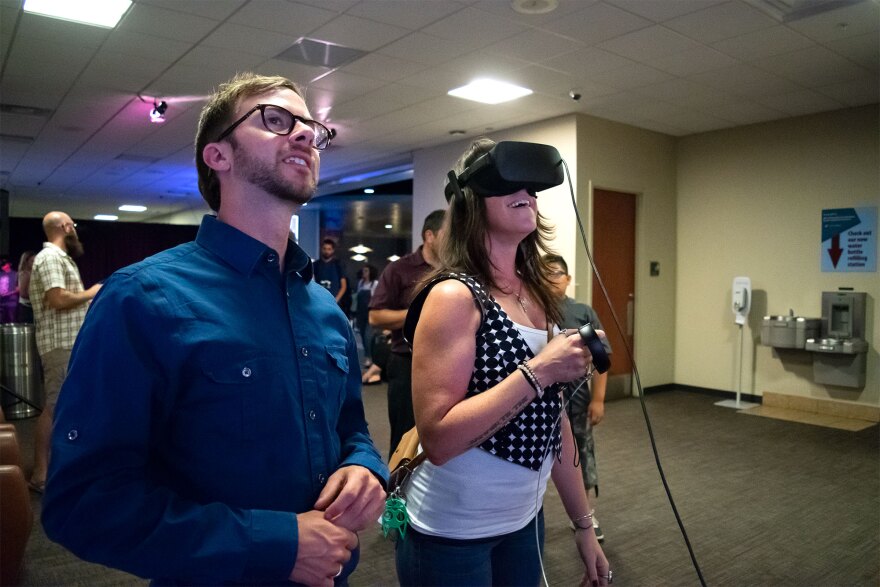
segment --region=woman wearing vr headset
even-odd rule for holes
[[[480,138],[460,157],[450,177],[452,199],[446,215],[446,239],[441,245],[440,264],[411,306],[404,331],[413,346],[413,404],[421,445],[427,456],[403,487],[411,526],[397,543],[396,561],[400,585],[538,585],[542,574],[539,549],[543,550],[544,526],[542,503],[548,480],[552,476],[566,511],[577,528],[575,540],[584,564],[583,585],[607,585],[612,574],[591,525],[591,508],[576,463],[576,446],[561,404],[561,384],[585,377],[592,357],[576,331],[559,332],[560,310],[549,280],[551,272],[541,256],[553,231],[536,209],[536,192],[561,182],[540,185],[503,169],[506,155],[534,162],[535,158],[515,150],[536,147],[550,147],[525,143],[499,143]]]

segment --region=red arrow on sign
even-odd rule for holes
[[[831,247],[828,251],[830,255],[832,262],[833,266],[836,268],[838,262],[841,256],[843,251],[840,247],[840,234],[835,234],[831,240]]]

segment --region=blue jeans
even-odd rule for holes
[[[543,554],[544,534],[544,518],[542,509],[537,516],[522,529],[512,533],[491,538],[468,540],[449,539],[421,534],[410,527],[406,532],[405,539],[398,538],[396,546],[396,563],[399,582],[402,587],[457,586],[520,586],[537,587],[541,574],[538,547]],[[535,522],[538,526],[538,536],[536,544]]]

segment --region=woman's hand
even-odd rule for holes
[[[577,331],[569,329],[552,338],[548,344],[533,358],[528,361],[529,365],[535,373],[541,385],[545,387],[557,382],[569,382],[585,376],[592,357]]]
[[[610,566],[599,544],[594,531],[590,524],[589,528],[576,530],[575,535],[576,544],[585,566],[585,571],[580,587],[588,587],[607,586],[609,582]]]

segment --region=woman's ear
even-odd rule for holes
[[[227,143],[216,142],[207,144],[202,151],[202,157],[205,164],[214,171],[229,171],[231,163],[231,146]]]

